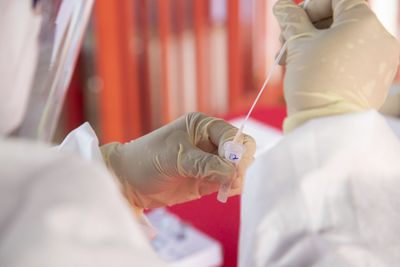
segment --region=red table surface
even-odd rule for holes
[[[168,208],[172,212],[176,214],[183,220],[191,224],[195,227],[217,240],[223,245],[224,255],[224,262],[223,267],[232,267],[237,266],[238,245],[240,214],[240,196],[230,197],[227,203],[223,204],[217,201],[215,193],[210,195],[201,198],[201,199],[173,206]],[[256,109],[251,116],[254,119],[276,128],[281,129],[283,120],[286,115],[285,106],[265,109]],[[245,113],[236,113],[225,117],[226,121],[234,118],[245,115]]]

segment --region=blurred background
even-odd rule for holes
[[[243,115],[248,111],[273,64],[274,58],[280,47],[279,37],[280,29],[272,13],[275,0],[121,0],[117,1],[101,0],[85,0],[56,1],[42,0],[44,21],[41,34],[41,57],[37,71],[33,94],[24,124],[16,133],[23,136],[58,143],[72,130],[88,120],[97,133],[102,144],[113,141],[125,142],[139,137],[171,121],[188,112],[197,111],[228,119]],[[236,266],[239,219],[239,197],[233,198],[225,205],[216,202],[214,196],[169,209],[222,243],[224,252],[224,266]],[[254,114],[255,118],[280,130],[285,113],[285,105],[283,97],[283,80],[284,68],[278,68],[261,98]],[[371,5],[388,30],[399,37],[400,16],[398,0],[370,0]],[[389,115],[400,116],[400,99],[397,79],[390,93],[390,97],[383,111]],[[219,225],[209,219],[218,217],[223,220]],[[205,204],[213,207],[204,209]]]
[[[102,142],[117,141],[129,141],[161,126],[188,112],[199,111],[212,115],[224,117],[228,114],[245,112],[250,106],[262,84],[280,46],[279,39],[280,30],[272,14],[272,7],[275,1],[253,0],[139,0],[106,1],[100,0],[95,2],[94,13],[84,39],[83,45],[67,96],[65,103],[65,110],[58,128],[58,136],[63,137],[68,131],[88,120],[99,134]],[[282,69],[278,69],[274,75],[269,86],[261,98],[259,106],[283,106],[282,83]]]
[[[79,4],[81,10],[75,24],[62,24],[61,1],[42,0],[45,18],[41,35],[42,42],[41,60],[36,79],[34,94],[25,123],[20,131],[21,135],[59,143],[69,131],[88,120],[99,136],[101,143],[116,141],[124,142],[137,138],[191,111],[197,111],[224,118],[246,113],[262,85],[280,47],[279,37],[280,29],[272,13],[275,0],[124,0],[117,1],[97,0],[72,0],[63,5],[63,10],[71,10]],[[257,106],[258,110],[277,108],[284,113],[283,84],[284,68],[278,67]],[[398,0],[369,0],[370,3],[389,31],[398,37],[399,17]],[[399,113],[400,101],[396,98],[390,107],[385,109],[389,113]],[[48,65],[61,65],[60,73],[48,71]],[[42,112],[42,106],[47,106],[47,112]],[[41,129],[37,130],[36,124],[41,124]]]
[[[58,128],[56,140],[60,140],[71,130],[85,121],[89,121],[99,135],[101,142],[120,141],[128,141],[147,133],[171,121],[188,112],[199,111],[215,116],[225,117],[246,112],[249,108],[273,63],[276,54],[280,47],[279,37],[280,29],[272,13],[273,0],[125,0],[116,1],[97,0],[94,6],[94,12],[84,38],[83,45],[68,92],[63,113]],[[284,107],[283,90],[283,68],[279,68],[274,74],[272,79],[256,108]],[[388,29],[398,37],[398,0],[375,1],[370,2]]]

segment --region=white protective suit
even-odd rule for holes
[[[324,266],[375,266],[400,266],[400,142],[383,117],[373,110],[345,115],[340,115],[312,120],[289,134],[271,150],[258,156],[247,172],[242,198],[239,261],[240,267],[272,266],[287,267]]]
[[[70,154],[60,152],[43,145],[21,140],[6,139],[0,140],[0,266],[11,267],[96,266],[165,266],[155,254],[128,204],[120,192],[116,178],[112,177],[102,161],[97,139],[89,126],[84,124],[85,129],[78,129],[79,135],[68,138]],[[100,160],[95,162],[80,157],[71,151],[79,152],[83,157]]]
[[[38,34],[40,27],[40,17],[32,11],[32,1],[26,0],[0,1],[0,32],[3,39],[0,43],[0,74],[1,78],[0,93],[0,267],[107,266],[144,266],[163,266],[151,248],[149,243],[125,199],[121,195],[117,181],[105,167],[96,136],[88,131],[75,144],[78,149],[82,144],[92,152],[81,155],[100,161],[96,163],[75,155],[56,151],[42,144],[6,137],[20,122],[25,111],[37,59],[38,49]],[[69,138],[70,145],[75,143]]]

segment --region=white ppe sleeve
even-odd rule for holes
[[[53,148],[60,151],[64,153],[70,153],[78,155],[81,157],[90,161],[96,162],[104,166],[105,164],[99,146],[99,142],[98,138],[96,134],[88,122],[85,122],[80,126],[69,133],[60,145]],[[149,240],[153,239],[157,234],[156,230],[152,226],[144,214],[138,217],[138,221],[144,233],[145,233]],[[119,179],[114,178],[115,182]]]
[[[54,148],[65,153],[74,153],[87,160],[97,162],[104,165],[104,163],[99,147],[99,141],[94,131],[88,122],[85,122],[79,127],[75,129],[66,136],[62,143]]]
[[[87,160],[72,153],[61,153],[42,145],[16,139],[0,140],[0,267],[32,267],[107,266],[164,266],[152,249],[148,241],[114,179],[103,164]]]
[[[319,267],[334,266],[397,266],[400,261],[400,159],[400,143],[383,117],[374,110],[312,120],[289,134],[272,149],[256,158],[255,162],[247,172],[242,199],[239,266],[298,266],[315,266]]]

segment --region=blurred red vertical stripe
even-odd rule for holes
[[[124,110],[125,134],[125,140],[129,140],[140,137],[142,134],[142,121],[140,109],[141,103],[139,96],[140,96],[140,90],[138,80],[138,58],[135,43],[135,39],[137,36],[137,30],[134,2],[130,0],[119,1],[120,5],[121,35],[120,39],[121,45],[121,60],[123,75],[121,78],[123,79],[123,107],[120,107]]]
[[[208,66],[209,46],[207,32],[209,29],[209,0],[194,0],[194,28],[195,32],[196,54],[196,75],[197,89],[198,107],[198,111],[207,113],[209,110],[210,93],[209,88],[209,81]]]
[[[161,46],[161,68],[162,90],[162,101],[163,105],[162,110],[162,121],[164,125],[172,120],[171,116],[170,111],[168,103],[169,97],[169,87],[168,76],[170,75],[170,71],[168,69],[168,41],[170,37],[171,33],[171,17],[170,10],[171,0],[158,0],[158,5],[159,27]]]
[[[66,111],[65,116],[66,119],[65,124],[66,132],[70,132],[79,126],[84,122],[83,105],[83,95],[81,71],[81,57],[79,57],[73,74],[71,80],[69,87],[67,91],[65,102],[65,107]]]
[[[100,102],[101,124],[100,126],[102,133],[103,142],[118,141],[123,141],[125,136],[124,125],[123,98],[123,90],[124,86],[123,81],[123,59],[121,56],[121,44],[119,41],[122,34],[120,24],[120,16],[119,1],[97,0],[95,6],[95,16],[96,20],[95,26],[97,42],[97,71],[102,80],[103,87],[100,92]]]
[[[138,37],[142,39],[141,40],[140,50],[141,50],[140,70],[139,70],[141,82],[140,98],[141,108],[140,110],[142,118],[143,133],[147,133],[151,131],[151,109],[150,80],[149,51],[149,39],[150,29],[149,6],[149,0],[138,0],[139,8],[138,6],[140,17],[139,19],[141,28],[141,35]]]
[[[229,98],[229,102],[230,110],[236,109],[240,107],[240,102],[242,95],[243,84],[242,67],[242,54],[241,37],[240,12],[240,0],[229,0],[228,3],[228,76]]]

